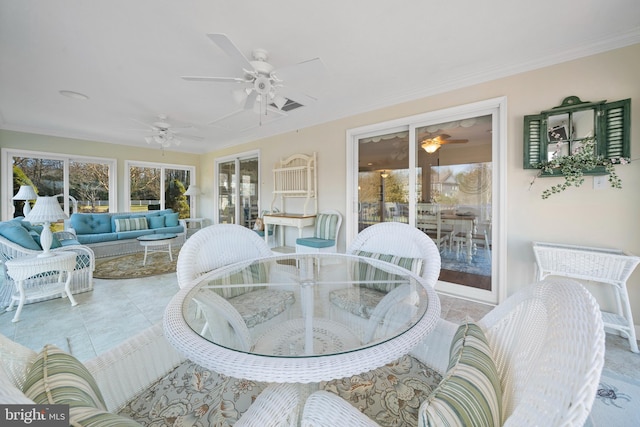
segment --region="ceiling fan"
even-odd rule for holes
[[[454,140],[448,139],[451,135],[444,134],[440,134],[431,138],[426,138],[421,142],[421,146],[427,153],[431,154],[438,150],[441,146],[445,144],[458,143],[466,143],[469,141],[466,139],[462,139]]]
[[[234,92],[234,99],[244,107],[233,115],[245,111],[254,111],[263,116],[271,111],[283,114],[288,111],[314,102],[318,99],[295,88],[304,85],[304,81],[316,84],[326,71],[322,62],[319,57],[289,66],[277,69],[268,62],[268,52],[263,49],[253,49],[251,61],[245,56],[225,34],[206,34],[209,38],[229,56],[241,74],[236,77],[220,77],[182,76],[184,80],[225,83],[233,83],[242,85],[241,89]]]
[[[132,129],[140,131],[149,132],[151,133],[143,138],[149,144],[155,143],[159,144],[162,148],[167,148],[172,145],[179,146],[183,139],[198,140],[204,139],[198,136],[183,134],[179,133],[181,129],[186,129],[193,128],[193,126],[183,126],[177,127],[170,124],[167,115],[161,114],[157,116],[158,120],[150,124],[142,122],[136,119],[132,119],[148,128],[144,129]]]

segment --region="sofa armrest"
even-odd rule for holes
[[[103,395],[109,411],[116,413],[129,401],[180,364],[184,359],[171,345],[164,337],[161,322],[143,331],[97,357],[86,362],[85,365],[94,377]]]

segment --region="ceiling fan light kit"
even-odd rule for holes
[[[432,154],[436,152],[441,146],[437,141],[433,140],[424,140],[421,145],[421,146],[427,153]]]
[[[314,97],[299,91],[294,88],[296,80],[319,78],[324,74],[324,66],[318,57],[316,58],[283,68],[277,69],[268,62],[268,52],[264,49],[253,49],[251,62],[225,34],[206,34],[230,58],[241,73],[243,77],[220,77],[182,76],[184,80],[193,81],[242,84],[246,86],[241,91],[233,91],[232,98],[239,104],[244,104],[244,111],[253,111],[261,116],[266,116],[269,111],[274,111],[269,107],[277,109],[279,114],[286,115],[285,111],[301,107],[315,101]],[[219,119],[228,119],[243,112],[241,110]],[[262,124],[261,118],[258,124]]]

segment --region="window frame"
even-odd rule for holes
[[[12,200],[13,194],[13,167],[12,159],[15,157],[25,157],[42,158],[61,161],[63,162],[63,198],[64,210],[67,214],[71,213],[71,207],[69,203],[69,187],[70,185],[69,174],[70,161],[106,164],[109,166],[109,212],[115,212],[117,208],[117,159],[91,156],[80,156],[63,153],[56,153],[8,148],[2,148],[2,172],[3,184],[1,188],[1,197],[4,202],[1,214],[3,220],[7,220],[13,217],[14,212]]]
[[[160,169],[160,175],[161,179],[160,184],[160,209],[165,209],[165,198],[163,189],[165,188],[165,173],[166,169],[174,169],[185,170],[189,172],[189,183],[185,188],[185,192],[189,185],[196,183],[196,166],[153,162],[149,162],[133,160],[125,160],[124,197],[123,201],[126,205],[126,212],[130,212],[131,207],[130,198],[131,194],[130,187],[131,185],[130,174],[131,167],[154,168]],[[189,204],[190,212],[196,212],[196,197],[191,197],[187,196],[189,200]]]

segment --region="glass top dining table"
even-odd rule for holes
[[[245,261],[215,270],[199,277],[181,289],[168,304],[164,317],[165,334],[170,343],[191,360],[209,369],[233,377],[265,382],[312,383],[351,376],[377,368],[406,354],[423,338],[433,330],[440,316],[440,304],[437,294],[420,276],[394,264],[366,257],[341,254],[291,254]]]

